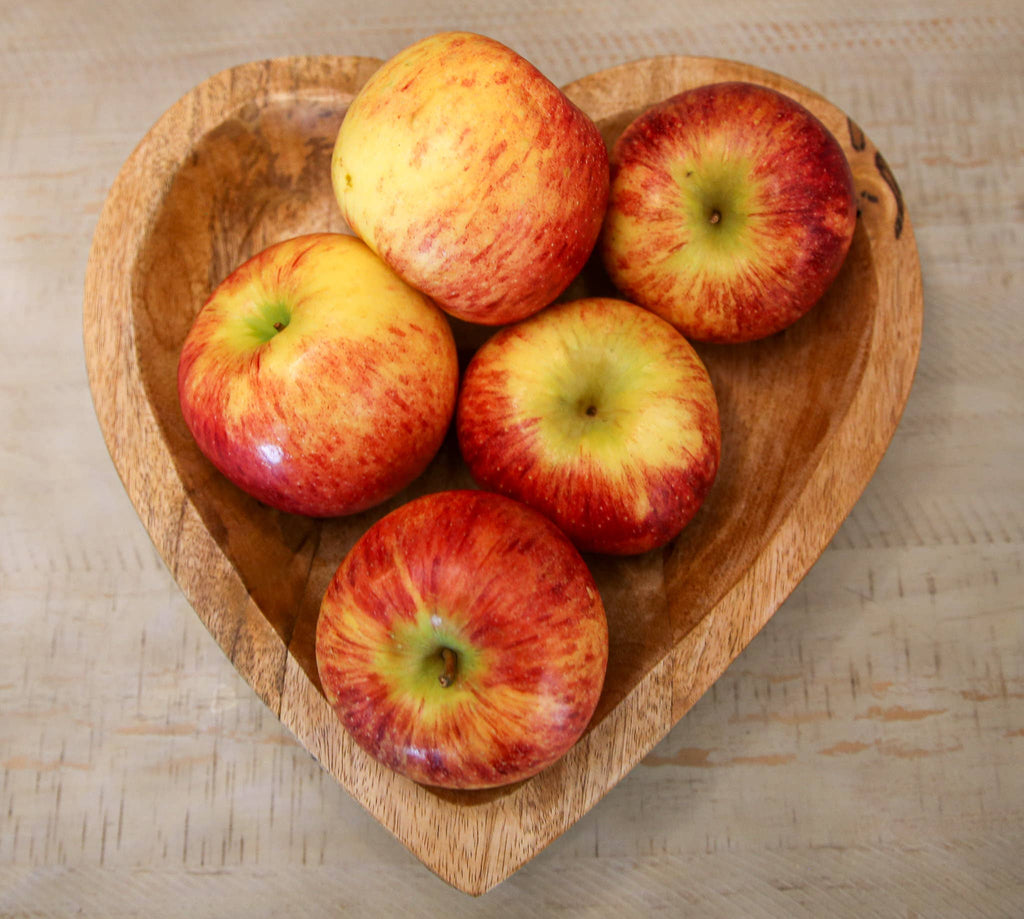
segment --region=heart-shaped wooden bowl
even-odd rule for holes
[[[630,559],[589,558],[607,608],[612,649],[604,694],[589,731],[564,759],[529,781],[496,791],[451,793],[420,787],[379,766],[349,740],[321,694],[314,658],[314,626],[326,582],[356,537],[387,511],[418,494],[471,484],[451,436],[421,480],[384,506],[352,518],[320,522],[280,514],[260,505],[224,480],[199,452],[184,425],[176,395],[176,363],[188,326],[213,287],[243,260],[276,240],[315,230],[346,231],[331,192],[329,165],[333,141],[351,98],[380,63],[368,58],[318,57],[255,62],[218,74],[187,94],[156,123],[121,169],[99,220],[88,267],[84,305],[85,350],[96,411],[114,463],[152,539],[196,611],[239,672],[301,742],[341,784],[433,871],[465,892],[479,894],[501,881],[584,814],[665,735],[760,629],[817,558],[866,485],[894,432],[911,384],[921,337],[922,301],[917,250],[897,185],[883,158],[851,120],[816,94],[777,75],[723,60],[670,57],[631,63],[581,79],[565,92],[596,120],[609,144],[645,106],[691,86],[730,78],[759,82],[786,92],[814,111],[841,141],[853,169],[861,212],[848,262],[823,301],[785,333],[745,346],[700,347],[720,399],[724,457],[718,480],[696,520],[668,548]],[[593,260],[565,296],[609,292],[609,284]],[[463,359],[491,332],[455,323]]]

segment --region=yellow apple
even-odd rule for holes
[[[407,281],[455,317],[491,326],[521,319],[552,303],[581,269],[598,238],[608,197],[608,156],[595,124],[529,62],[501,43],[473,33],[452,32],[430,36],[399,53],[376,72],[353,101],[340,127],[332,160],[332,182],[342,213],[355,233]]]
[[[455,422],[460,448],[473,477],[482,486],[533,506],[555,522],[581,550],[612,554],[636,554],[663,545],[678,534],[702,505],[717,475],[722,448],[717,399],[708,372],[694,349],[671,324],[637,305],[609,298],[589,298],[555,305],[530,318],[500,330],[477,351],[464,374]]]

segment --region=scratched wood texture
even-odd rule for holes
[[[0,916],[263,915],[333,914],[819,916],[1020,916],[1024,910],[1024,525],[1022,318],[1024,19],[1015,2],[663,4],[478,4],[465,13],[453,2],[333,5],[95,3],[81,16],[67,3],[0,5],[5,51],[0,67],[0,294],[6,330],[0,348]],[[876,476],[816,566],[762,632],[661,744],[578,824],[502,885],[476,901],[446,887],[378,826],[294,741],[230,666],[160,562],[113,471],[91,409],[82,356],[80,299],[89,243],[106,191],[128,153],[157,117],[189,88],[227,66],[274,55],[343,53],[385,57],[421,35],[454,25],[487,32],[522,51],[558,83],[652,53],[700,54],[748,61],[809,85],[854,117],[890,161],[914,222],[924,278],[925,332],[918,374],[901,426]]]

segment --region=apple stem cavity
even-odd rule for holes
[[[587,418],[593,418],[597,416],[599,410],[598,406],[602,400],[602,393],[592,388],[582,394],[582,396],[575,401],[574,411]]]
[[[283,300],[273,299],[258,305],[255,311],[246,315],[242,320],[255,344],[264,344],[288,327],[292,317],[290,308]]]
[[[440,655],[444,665],[444,670],[439,676],[439,681],[442,687],[448,688],[454,683],[456,675],[457,665],[457,655],[453,650],[447,647],[443,647],[440,652]]]

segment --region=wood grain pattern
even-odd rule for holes
[[[599,123],[609,143],[645,105],[692,85],[724,78],[756,79],[794,95],[817,113],[846,146],[864,207],[850,257],[831,291],[809,316],[781,336],[750,346],[702,349],[721,401],[725,455],[722,471],[705,511],[673,546],[633,560],[590,559],[609,612],[613,645],[605,694],[588,735],[563,761],[528,783],[488,793],[446,793],[410,784],[368,759],[341,730],[320,694],[311,644],[316,613],[327,580],[347,549],[368,524],[412,494],[469,483],[451,441],[423,478],[407,491],[374,512],[327,524],[276,514],[243,495],[214,472],[191,441],[180,417],[174,380],[180,344],[206,294],[236,265],[274,240],[316,229],[343,229],[328,187],[331,142],[349,99],[376,64],[371,59],[285,59],[236,68],[199,86],[164,116],[122,169],[97,228],[87,279],[85,306],[86,351],[97,412],[118,471],[167,564],[214,637],[264,701],[342,784],[433,870],[460,889],[479,894],[496,884],[579,818],[668,731],[752,638],[814,561],[860,493],[889,441],[908,393],[920,336],[921,294],[913,235],[891,177],[863,133],[823,99],[784,79],[746,66],[707,59],[665,58],[631,64],[578,81],[566,90]],[[592,265],[568,295],[576,296],[608,287]],[[473,347],[472,329],[458,327],[465,349]]]

